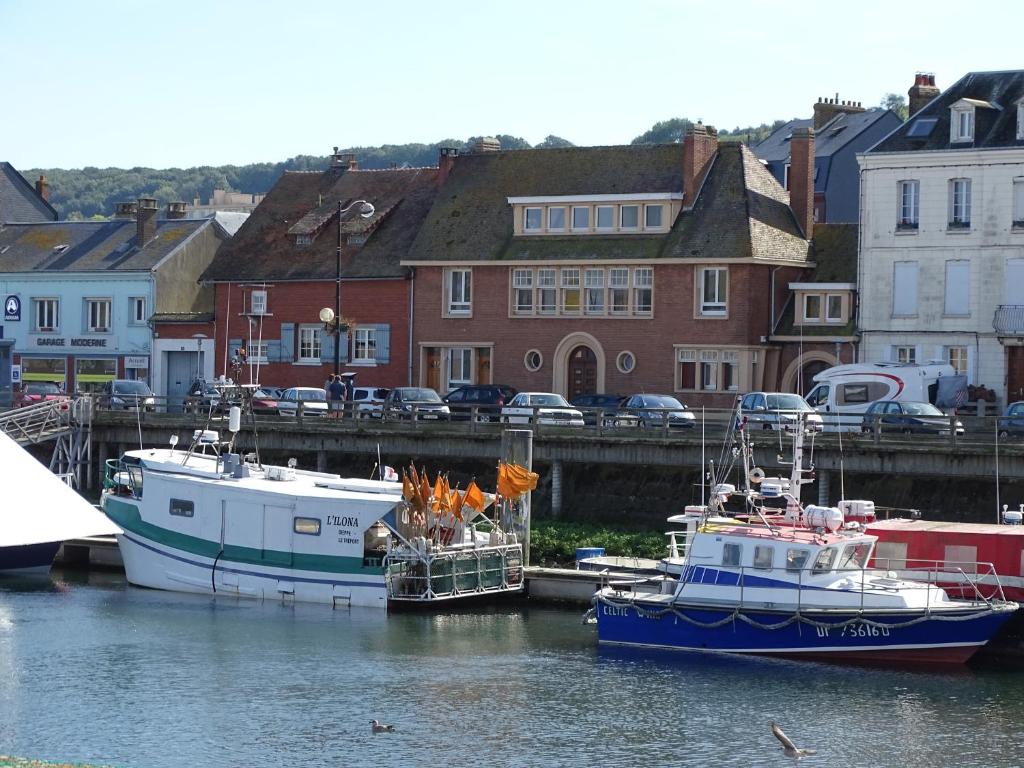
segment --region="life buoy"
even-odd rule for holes
[[[755,467],[750,470],[748,474],[748,478],[751,483],[758,484],[764,479],[766,475],[763,469],[759,467]]]

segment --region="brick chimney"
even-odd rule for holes
[[[137,202],[131,201],[119,202],[115,204],[114,219],[123,220],[135,220],[137,212],[138,206]]]
[[[444,184],[455,164],[456,159],[458,155],[458,149],[453,147],[439,147],[438,174],[437,180],[439,186]]]
[[[820,98],[813,108],[813,128],[818,130],[838,114],[843,113],[850,114],[864,112],[865,110],[860,102],[840,100],[837,92],[834,99]]]
[[[940,94],[940,90],[935,86],[935,75],[932,73],[919,73],[915,73],[915,79],[914,84],[908,91],[908,116],[913,116]]]
[[[170,220],[181,219],[186,218],[187,212],[187,203],[183,201],[175,201],[167,203],[166,218]]]
[[[693,207],[702,181],[718,149],[717,133],[713,127],[704,125],[699,122],[688,128],[683,140],[683,208]]]
[[[791,208],[805,239],[810,240],[813,234],[814,172],[815,158],[815,132],[813,128],[795,128],[792,134],[790,145],[789,191]]]
[[[140,248],[144,246],[155,237],[157,220],[157,204],[155,198],[139,198],[138,202],[137,219],[137,243]]]
[[[37,194],[45,201],[49,202],[49,188],[50,186],[44,175],[40,175],[38,180],[36,181],[35,186]]]
[[[499,139],[492,137],[479,137],[473,144],[471,150],[474,154],[493,152],[497,152],[501,150],[501,145]]]

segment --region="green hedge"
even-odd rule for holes
[[[530,541],[530,562],[535,565],[571,565],[575,560],[575,549],[583,547],[603,547],[607,556],[640,557],[658,559],[666,555],[667,539],[662,531],[629,531],[591,524],[540,519],[534,519],[531,524]]]

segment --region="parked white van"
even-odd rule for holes
[[[862,424],[862,415],[871,403],[878,401],[911,401],[936,403],[939,378],[956,376],[952,365],[939,362],[920,364],[890,362],[838,364],[814,376],[815,385],[805,398],[810,406],[825,416],[825,431],[859,431]]]

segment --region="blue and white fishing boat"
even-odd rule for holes
[[[261,465],[254,455],[243,457],[232,451],[231,443],[221,444],[217,432],[197,430],[189,450],[177,450],[174,437],[170,448],[133,450],[108,463],[101,508],[123,530],[117,537],[129,583],[164,590],[258,598],[379,607],[398,602],[431,602],[522,590],[522,546],[515,535],[492,523],[478,532],[473,513],[459,520],[441,515],[416,515],[403,495],[402,482],[354,478],[296,469],[292,460],[287,467]]]
[[[962,663],[989,641],[1018,608],[1017,603],[1006,600],[992,564],[936,562],[894,572],[868,569],[877,537],[865,533],[858,522],[845,520],[839,508],[801,505],[798,488],[809,471],[802,468],[802,429],[795,437],[794,470],[791,482],[771,482],[768,488],[743,492],[749,512],[741,517],[723,517],[721,501],[735,489],[717,486],[710,506],[694,508],[671,521],[686,524],[684,542],[662,563],[665,570],[679,580],[665,579],[658,595],[611,584],[595,594],[595,613],[599,643],[656,648],[883,662],[924,661]],[[748,470],[757,484],[764,483],[763,472]],[[786,507],[765,507],[765,501],[778,502],[781,495]],[[956,590],[944,590],[936,584],[956,582]]]

